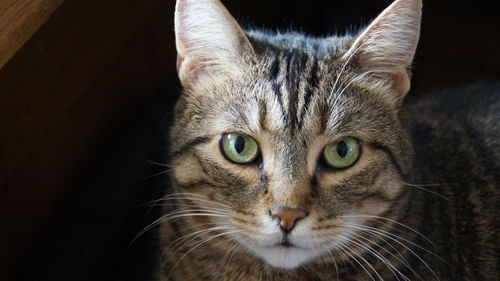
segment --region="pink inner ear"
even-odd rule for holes
[[[392,77],[393,85],[393,89],[398,93],[403,96],[407,94],[410,89],[410,78],[408,72],[409,71],[402,70],[390,74],[391,79]]]
[[[200,72],[204,71],[208,67],[210,66],[206,59],[198,57],[183,57],[178,53],[176,65],[178,74],[180,79],[185,87],[188,83],[193,81],[196,79]]]
[[[181,82],[185,86],[193,82],[203,73],[210,74],[233,69],[237,60],[240,60],[242,53],[247,54],[253,50],[243,31],[222,4],[219,0],[177,0],[175,19],[175,30],[177,50],[178,54],[177,61],[177,69]]]
[[[209,64],[203,61],[203,58],[193,58],[187,57],[185,58],[178,54],[177,59],[177,71],[181,82],[184,87],[188,87],[190,83],[196,80],[197,76],[209,66]]]

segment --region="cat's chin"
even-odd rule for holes
[[[317,254],[313,250],[291,246],[272,246],[270,247],[253,247],[250,249],[254,254],[262,259],[270,265],[277,268],[290,269],[296,268],[315,257]]]

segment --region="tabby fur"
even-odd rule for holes
[[[270,33],[254,30],[244,32],[218,0],[177,0],[176,31],[179,76],[184,89],[176,108],[174,125],[171,130],[171,185],[166,196],[158,202],[164,206],[164,215],[159,219],[162,255],[158,280],[276,280],[497,280],[499,275],[498,256],[498,187],[500,150],[498,84],[478,85],[431,95],[427,99],[402,103],[409,89],[410,67],[418,39],[421,4],[419,0],[397,0],[361,33],[342,37],[314,38],[298,33]],[[245,133],[255,139],[261,149],[257,161],[242,165],[226,160],[220,148],[220,138],[227,132]],[[360,158],[351,168],[338,170],[329,168],[320,157],[325,145],[346,136],[358,139],[362,149]],[[275,206],[307,210],[307,216],[299,221],[289,234],[284,235],[269,210]],[[279,246],[285,235],[289,244]]]

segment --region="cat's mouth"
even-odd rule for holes
[[[278,243],[274,245],[274,247],[285,248],[302,248],[294,244],[289,241],[288,236],[284,236],[281,242]]]
[[[276,246],[279,247],[296,247],[293,244],[288,241],[284,241],[282,242],[277,244]]]
[[[302,264],[313,258],[317,254],[313,250],[301,247],[286,240],[270,245],[266,247],[252,247],[251,250],[254,254],[261,258],[273,267],[289,269],[297,268]]]

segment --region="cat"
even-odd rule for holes
[[[498,197],[499,159],[499,84],[480,84],[429,95],[423,99],[408,102],[404,99],[410,88],[411,66],[419,38],[422,5],[421,0],[396,0],[359,34],[315,39],[300,33],[269,33],[257,30],[243,31],[219,0],[177,0],[175,18],[178,75],[184,90],[175,108],[175,120],[171,129],[170,176],[172,184],[165,196],[157,202],[164,208],[159,231],[162,255],[159,265],[159,280],[454,280],[497,280],[499,275],[497,234],[499,203]]]

